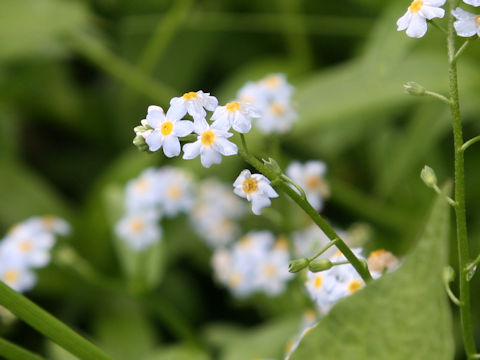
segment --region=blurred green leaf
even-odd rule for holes
[[[94,320],[94,329],[95,337],[105,350],[112,354],[116,360],[126,360],[139,359],[153,351],[157,340],[156,330],[151,323],[149,319],[138,304],[124,299],[117,299],[117,301],[110,301],[97,309],[100,310]]]
[[[178,345],[160,349],[154,352],[143,358],[142,360],[207,360],[211,358],[208,355],[201,351],[197,349],[186,346]]]
[[[1,0],[0,5],[0,60],[11,60],[19,57],[58,54],[64,51],[59,42],[61,36],[86,26],[87,18],[87,10],[81,3],[74,1],[48,0]]]
[[[398,270],[375,281],[354,295],[338,303],[302,341],[292,356],[292,360],[315,359],[335,360],[352,359],[382,360],[386,359],[397,360],[452,359],[454,351],[449,305],[442,285],[441,272],[446,263],[449,234],[449,204],[442,198],[437,198],[418,244],[412,253]]]
[[[205,334],[207,341],[220,348],[220,359],[225,360],[240,360],[266,358],[273,358],[277,359],[283,357],[288,340],[298,332],[300,321],[300,316],[288,316],[290,317],[278,318],[254,328],[246,329],[229,325],[211,325],[206,329]]]
[[[46,343],[47,353],[48,359],[53,360],[77,360],[77,357],[74,356],[55,343],[47,339]]]

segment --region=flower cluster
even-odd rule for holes
[[[326,171],[326,166],[324,162],[313,160],[302,164],[297,161],[292,162],[286,169],[286,175],[298,184],[305,192],[308,201],[317,211],[321,211],[323,207],[324,199],[329,197],[330,193],[329,187],[324,178]]]
[[[238,92],[237,97],[239,102],[251,104],[257,109],[259,119],[255,123],[256,127],[263,133],[267,134],[274,133],[286,133],[291,129],[292,125],[297,119],[298,115],[292,104],[293,87],[288,82],[284,74],[271,74],[256,82],[251,81],[246,83]]]
[[[445,5],[446,0],[413,0],[406,12],[397,22],[397,30],[400,31],[406,30],[406,34],[411,37],[418,38],[423,37],[427,31],[427,20],[431,20],[435,18],[444,18],[445,10],[441,6]],[[470,37],[476,35],[480,36],[480,15],[473,14],[458,7],[452,11],[452,15],[458,20],[453,23],[458,36],[465,37]],[[480,1],[476,0],[463,0],[466,4],[474,6],[480,6]]]
[[[128,182],[125,191],[125,215],[116,223],[115,230],[117,236],[124,240],[132,249],[140,251],[161,240],[162,232],[159,222],[162,217],[172,217],[184,212],[189,212],[194,205],[193,186],[193,181],[189,173],[180,169],[166,166],[159,169],[149,168],[143,171],[140,176]]]
[[[217,249],[212,259],[212,263],[216,277],[220,282],[228,287],[234,295],[240,298],[248,296],[256,292],[263,292],[270,296],[275,296],[283,292],[286,286],[286,282],[294,276],[288,272],[288,264],[290,257],[288,250],[288,244],[286,239],[281,237],[276,239],[274,235],[267,231],[249,232],[230,248]]]
[[[14,226],[0,242],[0,280],[4,282],[13,289],[19,292],[24,292],[32,289],[36,282],[36,276],[33,270],[45,267],[49,264],[51,258],[50,251],[55,244],[55,235],[67,235],[70,231],[70,225],[65,221],[59,218],[51,216],[44,216],[42,217],[32,217]]]

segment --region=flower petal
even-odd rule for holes
[[[172,135],[165,137],[163,145],[163,149],[164,153],[167,157],[174,157],[179,155],[180,153],[180,143],[177,137]]]
[[[149,146],[149,150],[153,152],[156,151],[162,146],[163,142],[163,135],[161,135],[160,131],[156,130],[154,130],[145,140],[148,146]]]

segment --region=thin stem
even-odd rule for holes
[[[452,116],[453,124],[454,147],[455,153],[455,200],[457,204],[455,208],[457,232],[458,262],[459,269],[460,305],[460,314],[463,342],[466,354],[470,357],[477,352],[473,335],[470,294],[470,289],[468,280],[464,270],[466,268],[469,257],[465,203],[464,162],[464,154],[461,149],[463,145],[463,134],[459,102],[457,71],[455,55],[455,40],[454,19],[451,12],[456,5],[457,0],[449,0],[449,10],[447,11],[448,25],[447,47],[448,51],[449,73],[449,95],[452,102],[450,106]]]
[[[172,97],[176,96],[176,92],[168,86],[152,79],[141,71],[124,61],[116,55],[111,52],[102,44],[92,37],[84,34],[75,33],[69,40],[71,41],[70,45],[79,53],[85,57],[109,74],[121,81],[126,85],[137,92],[146,96],[157,102],[168,103]]]
[[[444,283],[444,287],[447,294],[452,302],[459,307],[462,306],[462,302],[458,299],[452,291],[450,287],[450,283],[449,282],[445,280]]]
[[[451,100],[444,96],[435,92],[430,91],[426,89],[424,95],[428,96],[433,97],[440,100],[448,105],[451,105]]]
[[[436,193],[444,198],[450,205],[454,207],[458,206],[458,203],[451,198],[443,192],[442,191],[438,186],[439,185],[434,184],[432,187]]]
[[[480,141],[480,136],[477,136],[467,141],[462,145],[460,150],[463,152],[469,148],[472,145],[479,141]]]
[[[337,239],[339,238],[335,239],[330,242],[314,255],[308,259],[310,262],[314,260],[319,256],[321,255],[331,247],[337,244],[337,243],[339,239]]]
[[[45,360],[44,358],[23,348],[0,337],[0,356],[8,360]]]
[[[292,185],[297,189],[301,196],[304,200],[308,200],[307,199],[306,195],[302,187],[295,182],[287,176],[285,174],[281,174],[281,179],[288,183]]]
[[[2,282],[0,282],[0,304],[41,333],[59,345],[72,354],[83,360],[112,360],[112,358],[95,345],[87,340],[50,314],[38,306],[22,295],[16,292]]]
[[[248,149],[246,141],[246,139],[243,133],[240,133],[240,136],[242,144],[243,150],[247,153],[248,153]]]
[[[460,56],[468,46],[470,43],[470,39],[467,39],[458,50],[455,54],[453,60],[456,62]]]
[[[429,20],[430,23],[435,27],[441,31],[446,35],[447,35],[447,30],[440,25],[434,20]]]
[[[277,181],[276,186],[277,189],[285,193],[302,208],[305,212],[331,240],[337,240],[336,246],[343,254],[352,265],[365,282],[369,282],[372,278],[366,265],[356,257],[356,256],[348,246],[339,236],[335,231],[320,215],[316,210],[293,189],[289,185],[282,181]],[[278,179],[278,174],[274,171],[265,166],[262,162],[247,152],[241,146],[239,153],[245,161],[254,167],[273,182]]]

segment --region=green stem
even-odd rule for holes
[[[455,199],[457,206],[455,207],[457,234],[457,238],[459,275],[460,298],[461,306],[459,307],[464,348],[468,357],[476,353],[476,348],[473,334],[471,310],[470,291],[469,283],[464,270],[466,268],[469,257],[465,203],[464,166],[464,154],[462,150],[463,142],[463,133],[459,102],[457,71],[455,53],[455,39],[454,18],[451,12],[456,6],[457,0],[449,0],[449,10],[447,11],[448,25],[448,33],[447,40],[449,71],[449,94],[451,101],[450,109],[452,114],[455,158]]]
[[[454,57],[454,61],[456,61],[459,57],[465,50],[470,43],[470,39],[467,39],[458,50],[455,54]]]
[[[310,262],[314,260],[319,256],[321,255],[326,251],[332,246],[337,244],[338,240],[338,238],[333,240],[314,255],[308,259]]]
[[[440,100],[448,105],[451,105],[451,100],[444,96],[435,92],[430,91],[426,89],[424,95],[428,96],[433,97]]]
[[[112,358],[95,345],[87,340],[63,323],[41,308],[22,295],[16,292],[2,282],[0,282],[0,304],[41,333],[59,345],[72,354],[83,360],[112,360]]]
[[[0,356],[8,360],[44,360],[44,358],[21,347],[6,340],[7,339],[0,338]]]
[[[307,197],[302,187],[295,182],[287,176],[285,174],[281,174],[281,179],[289,183],[296,188],[301,196],[304,200],[307,200]]]
[[[469,148],[472,145],[479,141],[480,141],[480,136],[477,136],[467,141],[462,145],[461,150],[463,152]]]
[[[320,215],[316,210],[293,189],[288,184],[283,181],[277,181],[275,187],[279,190],[285,193],[302,208],[305,212],[331,240],[337,240],[336,246],[343,254],[366,283],[372,279],[367,267],[363,262],[359,260],[348,246],[328,223]],[[259,171],[265,176],[273,182],[279,178],[278,174],[264,165],[264,164],[255,157],[249,153],[242,147],[239,148],[239,153],[244,160]]]
[[[140,70],[124,61],[119,57],[111,52],[101,43],[91,36],[77,33],[69,38],[72,47],[78,52],[107,73],[121,81],[126,85],[137,92],[146,96],[157,102],[164,103],[168,103],[172,97],[176,96],[176,92],[168,86],[155,81]]]

